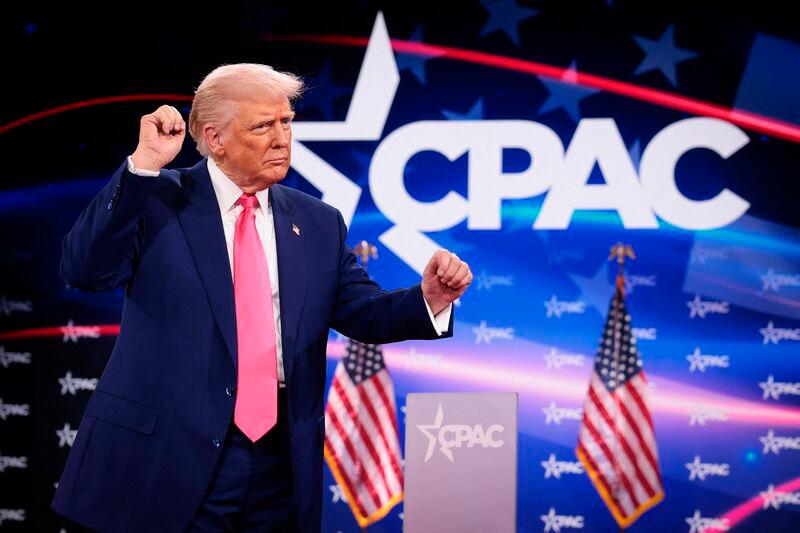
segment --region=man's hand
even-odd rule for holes
[[[434,315],[438,313],[463,294],[472,281],[473,276],[467,263],[459,259],[457,254],[441,249],[436,251],[429,261],[423,273],[422,289],[424,297]]]
[[[139,143],[135,151],[131,156],[134,166],[140,169],[155,171],[159,171],[173,160],[180,151],[186,132],[186,127],[180,112],[174,107],[167,105],[162,105],[155,112],[143,116],[140,121]]]

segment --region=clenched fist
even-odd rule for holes
[[[429,261],[423,273],[422,287],[423,295],[434,315],[438,313],[462,295],[470,284],[473,278],[472,274],[467,263],[458,258],[456,254],[443,249],[436,251]]]
[[[143,116],[140,121],[139,143],[135,151],[131,156],[135,167],[146,170],[158,171],[172,161],[180,151],[186,132],[186,125],[179,111],[174,107],[167,105],[162,105],[155,112]]]

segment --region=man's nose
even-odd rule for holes
[[[277,129],[276,133],[273,138],[273,142],[276,146],[281,147],[288,145],[289,132],[286,129],[285,131],[281,124],[277,125]]]

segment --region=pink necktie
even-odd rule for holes
[[[255,209],[259,204],[254,194],[244,193],[237,202],[244,207],[236,222],[234,238],[234,289],[236,313],[238,356],[237,392],[234,413],[234,422],[251,441],[255,442],[276,424],[277,418],[277,355],[270,280],[267,261],[255,224]]]

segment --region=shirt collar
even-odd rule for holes
[[[242,196],[243,192],[217,165],[210,156],[207,160],[207,166],[214,190],[219,206],[221,214],[225,214],[235,207],[236,202]],[[261,207],[267,206],[266,211],[269,207],[269,187],[255,193]]]

